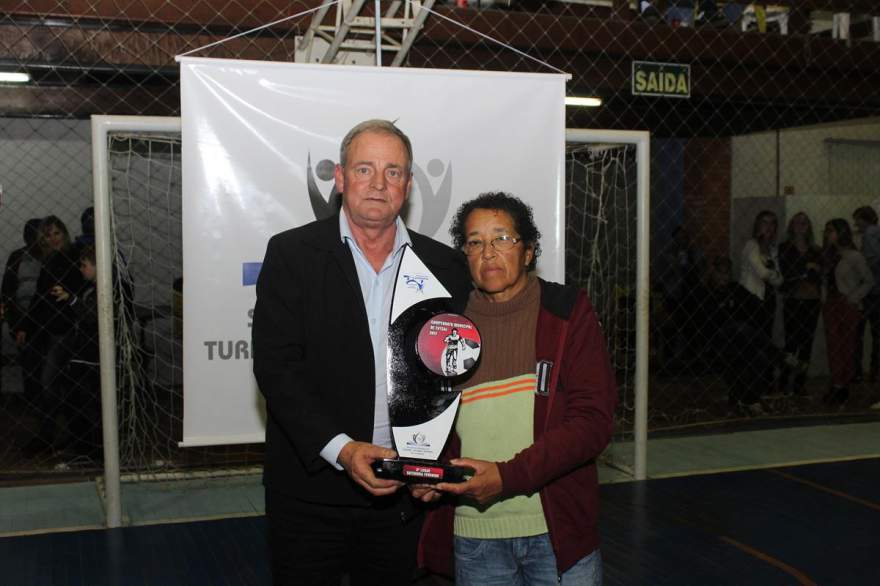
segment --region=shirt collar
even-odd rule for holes
[[[411,239],[404,222],[398,215],[395,221],[396,230],[394,245],[393,244],[392,254],[396,253],[401,248],[405,245],[412,245]],[[340,208],[339,219],[339,229],[342,242],[350,241],[356,247],[361,250],[351,231],[349,222],[343,208]]]

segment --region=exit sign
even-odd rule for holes
[[[639,95],[684,98],[689,98],[691,93],[691,86],[690,65],[685,64],[662,63],[639,61],[632,61],[632,95]]]

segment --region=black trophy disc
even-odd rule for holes
[[[460,400],[460,392],[454,391],[454,385],[468,376],[480,359],[481,338],[475,324],[465,316],[452,312],[448,302],[451,296],[408,245],[404,250],[394,287],[387,343],[387,363],[388,373],[387,398],[393,442],[400,458],[375,462],[373,468],[378,477],[395,479],[413,483],[461,482],[468,471],[439,463],[438,459],[451,431]]]

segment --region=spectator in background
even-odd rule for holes
[[[804,386],[820,311],[821,299],[821,251],[815,243],[811,221],[804,212],[798,212],[789,221],[786,240],[779,248],[780,269],[784,280],[780,289],[782,294],[785,337],[785,356],[779,380],[779,391],[787,395],[789,379],[793,377],[791,392],[797,395],[805,395]]]
[[[762,415],[764,411],[759,399],[765,387],[764,372],[775,363],[778,352],[762,329],[755,326],[754,315],[761,311],[761,302],[758,298],[732,279],[732,263],[728,257],[716,257],[709,272],[707,284],[697,295],[699,312],[697,316],[700,325],[698,337],[708,365],[721,373],[729,387],[728,404],[733,413],[748,415]]]
[[[63,342],[63,361],[66,371],[66,380],[70,383],[64,390],[63,411],[67,417],[68,424],[67,429],[72,446],[77,453],[98,459],[102,443],[100,436],[100,388],[99,363],[98,310],[96,290],[96,279],[97,275],[95,249],[93,245],[86,245],[80,253],[79,268],[84,283],[79,292],[68,291],[59,285],[52,291],[58,303],[65,304],[71,311],[74,317],[74,326],[65,336]]]
[[[666,364],[679,364],[690,355],[690,342],[693,338],[695,326],[693,318],[693,294],[699,285],[701,277],[704,271],[705,259],[699,248],[692,244],[688,231],[682,226],[677,226],[672,233],[672,240],[658,260],[657,277],[656,285],[663,295],[664,303],[669,318],[664,333],[665,344],[667,351]]]
[[[761,310],[752,318],[755,325],[771,338],[776,305],[776,290],[783,282],[783,278],[779,270],[778,255],[776,244],[778,221],[776,213],[765,209],[757,215],[753,225],[752,238],[747,241],[741,253],[739,282],[744,288],[761,300]]]
[[[58,395],[63,397],[61,412],[65,415],[68,425],[67,433],[55,442],[74,449],[76,453],[99,461],[102,447],[101,426],[99,332],[97,294],[97,274],[95,245],[87,245],[80,251],[78,264],[83,284],[78,292],[68,290],[59,285],[51,291],[58,303],[66,305],[73,317],[73,326],[64,336],[59,353],[59,360],[63,366],[65,388],[59,390]],[[132,323],[134,316],[132,304],[133,294],[133,285],[126,275],[119,272],[114,264],[111,271],[111,279],[114,303],[114,317],[115,331],[119,331],[119,322],[124,319]]]
[[[672,9],[676,8],[689,10],[692,16],[690,19],[683,18],[675,20],[682,22],[692,22],[695,26],[710,25],[720,27],[725,27],[731,24],[727,17],[719,8],[715,0],[673,0],[667,5]],[[659,2],[653,1],[641,0],[639,4],[641,17],[649,21],[658,22],[663,19],[662,8]]]
[[[36,438],[26,446],[26,452],[36,453],[53,444],[58,428],[55,420],[62,397],[58,394],[63,386],[63,340],[74,324],[74,314],[67,305],[58,301],[56,292],[60,289],[78,293],[82,285],[82,277],[78,269],[78,261],[66,226],[57,216],[49,216],[40,223],[39,236],[42,264],[34,294],[26,315],[17,328],[16,335],[21,337],[22,343],[35,344],[42,358],[39,374],[41,396],[38,401],[44,421]]]
[[[853,362],[858,324],[862,314],[862,301],[874,285],[873,277],[863,255],[855,249],[851,229],[847,221],[839,217],[827,222],[824,233],[823,270],[826,292],[823,310],[829,366],[831,371],[831,387],[822,400],[829,406],[843,405],[849,397],[849,387],[853,377]]]
[[[74,244],[77,251],[81,251],[87,246],[93,246],[95,243],[95,234],[94,207],[90,206],[83,210],[80,218],[82,231],[80,235],[76,237]]]
[[[719,9],[715,0],[674,0],[673,4],[680,7],[689,8],[693,11],[693,16],[692,23],[696,26],[710,25],[720,27],[724,27],[730,24],[726,17]]]
[[[640,16],[646,21],[653,24],[662,21],[663,17],[660,11],[654,4],[654,2],[646,0],[641,0],[639,3]]]
[[[740,260],[740,284],[760,301],[755,312],[751,317],[751,324],[768,340],[772,340],[772,334],[776,308],[776,290],[783,282],[783,278],[779,270],[778,255],[776,244],[778,225],[778,220],[775,212],[764,210],[757,214],[753,225],[752,238],[747,241],[742,250]],[[774,369],[775,365],[771,363],[759,374],[767,392],[772,392]]]
[[[23,316],[26,311],[36,287],[36,283],[40,269],[40,252],[38,240],[39,228],[42,218],[31,218],[25,224],[23,230],[23,238],[25,246],[15,250],[10,254],[7,260],[2,281],[0,301],[3,305],[6,318],[10,326],[10,332],[14,331],[14,326]]]
[[[76,237],[73,246],[78,257],[87,246],[96,246],[94,207],[90,206],[84,209],[80,217],[82,233]],[[114,291],[119,292],[117,286],[123,287],[123,292],[127,294],[133,293],[134,283],[132,276],[128,270],[127,260],[121,248],[117,247],[115,251],[115,256],[111,261],[113,268],[113,275]],[[133,299],[128,296],[128,302],[116,307],[129,311],[133,311]],[[133,312],[130,317],[134,318]]]
[[[18,349],[18,360],[22,371],[24,396],[28,400],[34,400],[40,395],[39,374],[41,363],[41,354],[31,342],[27,341],[22,327],[37,286],[37,282],[41,269],[42,254],[39,243],[39,229],[42,219],[34,217],[25,223],[23,231],[24,246],[12,252],[6,262],[0,293],[0,303],[4,317]]]
[[[701,250],[692,243],[689,233],[683,226],[678,226],[672,232],[672,241],[661,256],[659,271],[659,284],[666,298],[678,301],[683,301],[699,282],[704,268],[705,260]]]
[[[866,261],[874,279],[874,286],[863,300],[864,314],[858,326],[854,359],[855,373],[852,382],[860,382],[862,378],[863,360],[863,345],[866,322],[870,323],[871,335],[871,351],[869,375],[869,381],[873,383],[877,382],[880,353],[880,228],[876,211],[871,206],[864,206],[855,210],[853,214],[854,223],[861,236],[862,244],[861,251]]]

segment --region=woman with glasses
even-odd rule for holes
[[[602,571],[597,528],[598,488],[595,460],[610,441],[616,397],[616,386],[598,319],[585,292],[539,279],[533,274],[540,251],[538,231],[530,207],[514,196],[501,192],[483,194],[459,208],[450,231],[456,245],[466,254],[474,287],[465,313],[477,324],[483,339],[481,362],[464,385],[455,433],[446,451],[454,464],[472,468],[475,474],[464,483],[412,488],[415,495],[427,502],[443,499],[451,503],[432,512],[426,522],[420,550],[421,563],[436,571],[447,571],[453,553],[457,586],[501,584],[601,584]]]

